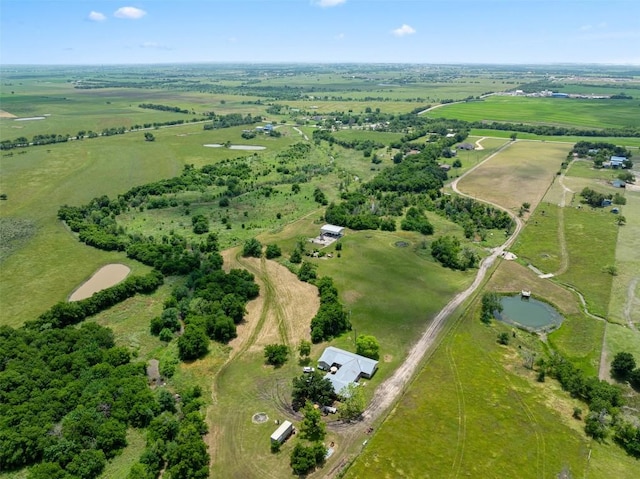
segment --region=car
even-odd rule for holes
[[[311,373],[315,371],[315,369],[314,367],[306,366],[304,367],[303,368],[303,373]]]
[[[329,413],[333,414],[337,413],[337,408],[329,406],[323,406],[322,410],[325,414],[329,414]]]

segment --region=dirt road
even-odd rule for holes
[[[499,256],[515,241],[523,226],[522,220],[508,210],[494,203],[486,202],[497,208],[507,212],[513,219],[516,225],[515,230],[501,246],[494,249],[491,254],[481,262],[474,282],[465,290],[457,294],[434,318],[415,345],[411,349],[404,363],[386,380],[378,387],[368,407],[363,414],[364,421],[347,426],[352,429],[348,435],[342,439],[343,445],[341,449],[342,455],[345,455],[348,448],[345,443],[361,439],[362,435],[357,433],[364,431],[374,421],[388,411],[404,391],[417,371],[425,355],[433,348],[440,333],[445,325],[447,320],[458,307],[473,294],[483,282],[487,272]],[[458,181],[514,143],[510,141],[484,160],[451,183],[451,187],[454,191],[462,196],[468,196],[458,190]],[[325,477],[335,477],[348,461],[342,457],[337,466],[330,470]]]

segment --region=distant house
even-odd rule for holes
[[[613,168],[619,168],[623,167],[623,163],[628,159],[626,157],[612,156],[611,155],[609,162],[610,167]]]
[[[612,200],[610,199],[606,199],[606,198],[602,200],[602,202],[601,206],[604,207],[613,205],[612,204]]]
[[[611,213],[616,214],[620,213],[619,212],[619,208],[617,207],[615,207],[611,209]]]
[[[611,182],[611,183],[613,187],[618,188],[625,188],[626,186],[626,182],[622,180],[618,179],[616,179]]]
[[[569,94],[565,93],[555,92],[554,91],[551,95],[552,98],[569,98]]]
[[[328,224],[325,224],[325,225],[321,227],[321,235],[326,235],[338,238],[342,237],[344,234],[344,230],[345,228],[340,226]]]
[[[269,123],[269,124],[264,125],[263,129],[265,133],[270,133],[274,129],[273,125]]]
[[[447,164],[440,164],[439,166],[441,170],[445,171],[449,171],[451,169],[451,165]]]
[[[318,361],[318,368],[329,372],[325,376],[332,384],[337,395],[344,394],[346,389],[349,384],[355,384],[362,377],[367,378],[371,378],[377,369],[378,361],[362,356],[334,347],[327,347]]]
[[[458,145],[457,146],[458,149],[463,150],[474,150],[475,148],[475,146],[473,144],[465,142]]]

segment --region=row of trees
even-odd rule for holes
[[[161,111],[174,112],[176,113],[189,114],[189,109],[181,109],[180,107],[174,106],[175,107],[159,104],[143,103],[138,105],[139,108],[147,109],[151,109]]]
[[[318,289],[320,298],[320,306],[318,311],[311,322],[311,340],[316,343],[336,337],[345,332],[351,330],[351,324],[347,314],[338,298],[338,292],[331,277],[322,277],[315,282]]]
[[[54,328],[61,328],[79,323],[88,317],[94,315],[139,293],[148,294],[156,290],[163,282],[163,275],[155,270],[144,276],[130,276],[119,284],[95,293],[90,297],[79,301],[69,302],[65,301],[57,303],[48,310],[39,316],[37,320],[27,322],[26,327],[35,330],[42,330]]]

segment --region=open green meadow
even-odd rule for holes
[[[567,126],[599,129],[604,128],[637,127],[639,123],[637,102],[626,100],[598,100],[551,98],[539,98],[504,96],[495,95],[480,101],[465,102],[448,105],[428,113],[430,117],[454,118],[467,121],[508,122],[561,126]]]
[[[206,131],[200,122],[153,129],[154,141],[145,141],[144,131],[1,151],[0,223],[0,325],[18,327],[62,300],[104,264],[125,263],[135,275],[152,270],[122,253],[87,247],[56,216],[61,205],[81,206],[102,195],[114,198],[134,187],[178,176],[188,166],[248,164],[245,189],[232,195],[224,179],[199,188],[165,195],[174,205],[164,208],[133,207],[115,219],[129,233],[160,238],[176,234],[194,241],[192,217],[203,214],[223,250],[225,269],[243,267],[255,274],[261,295],[251,303],[230,344],[210,343],[206,357],[179,364],[177,341],[163,342],[149,332],[150,319],[160,315],[173,288],[186,280],[169,276],[154,294],[134,296],[86,320],[112,329],[117,346],[124,346],[139,360],[178,364],[174,376],[162,378],[171,393],[199,386],[205,402],[211,477],[276,478],[292,476],[289,456],[299,437],[291,437],[277,454],[270,452],[269,439],[277,420],[289,419],[298,427],[303,416],[291,410],[292,378],[302,373],[295,348],[301,338],[310,338],[309,323],[318,307],[315,287],[298,281],[288,257],[301,241],[309,252],[317,247],[306,240],[319,234],[326,208],[313,198],[318,187],[329,202],[340,201],[342,192],[354,192],[389,166],[398,150],[388,147],[409,132],[378,132],[365,126],[331,132],[339,140],[371,140],[385,145],[366,157],[362,151],[312,139],[319,118],[333,112],[364,114],[367,108],[387,114],[406,114],[443,100],[463,100],[544,78],[540,71],[522,72],[508,68],[398,65],[275,66],[195,65],[176,72],[173,66],[115,67],[110,71],[69,67],[4,72],[0,96],[3,111],[21,117],[47,115],[44,120],[21,121],[0,117],[2,139],[53,133],[74,135],[79,131],[179,120],[204,119],[204,112],[251,114],[272,122],[280,135],[241,136],[252,124]],[[640,193],[607,184],[618,172],[593,169],[588,161],[576,160],[561,178],[557,174],[575,140],[603,141],[599,138],[545,137],[521,133],[510,143],[508,131],[474,129],[465,141],[477,144],[475,151],[458,150],[454,158],[439,158],[439,164],[461,160],[461,167],[450,169],[448,184],[494,154],[492,158],[459,182],[460,191],[517,212],[525,201],[532,205],[522,216],[526,226],[511,249],[519,257],[516,261],[497,260],[479,290],[449,319],[418,373],[387,415],[374,418],[375,433],[361,437],[366,424],[345,425],[329,414],[326,443],[335,442],[335,453],[314,477],[333,477],[353,459],[343,477],[556,477],[565,470],[575,477],[631,479],[638,464],[609,440],[597,444],[584,434],[584,422],[571,417],[574,407],[587,407],[561,390],[556,381],[537,382],[535,372],[525,367],[526,359],[558,351],[593,376],[620,351],[630,351],[640,360],[640,279],[639,239]],[[428,236],[406,231],[348,230],[340,242],[322,250],[332,257],[304,257],[321,276],[331,276],[354,329],[312,348],[311,365],[328,344],[354,351],[357,335],[374,335],[380,343],[380,367],[372,379],[363,382],[366,399],[401,366],[413,344],[444,306],[473,282],[478,270],[456,271],[441,266],[431,255],[431,243],[438,237],[451,234],[482,258],[506,239],[504,233],[493,230],[482,243],[466,240],[461,226],[427,210],[436,234]],[[490,96],[484,100],[447,105],[427,114],[432,117],[548,124],[588,128],[638,126],[637,100],[579,100]],[[481,292],[516,293],[524,289],[558,309],[565,319],[561,327],[542,338],[496,321],[486,326],[479,321]],[[124,452],[109,462],[100,479],[125,477],[146,446],[144,430],[129,430]],[[585,185],[604,193],[622,192],[628,203],[620,208],[628,223],[619,227],[609,209],[579,208],[579,192]],[[263,245],[278,244],[284,255],[276,261],[240,258],[241,243],[255,236]],[[287,344],[293,352],[283,367],[266,366],[262,349],[273,342]],[[138,108],[141,102],[189,109],[188,114]],[[606,318],[608,322],[587,316],[573,289],[584,295],[589,312]],[[640,138],[611,138],[610,142],[637,148]],[[26,479],[28,470],[0,474],[1,479]],[[558,277],[542,279],[527,264]],[[508,332],[509,345],[498,345],[496,336]],[[251,420],[257,412],[269,417],[261,424]],[[566,92],[589,88],[567,84]],[[640,406],[629,388],[632,406]],[[91,89],[73,88],[89,81]],[[296,157],[293,146],[305,152]]]

